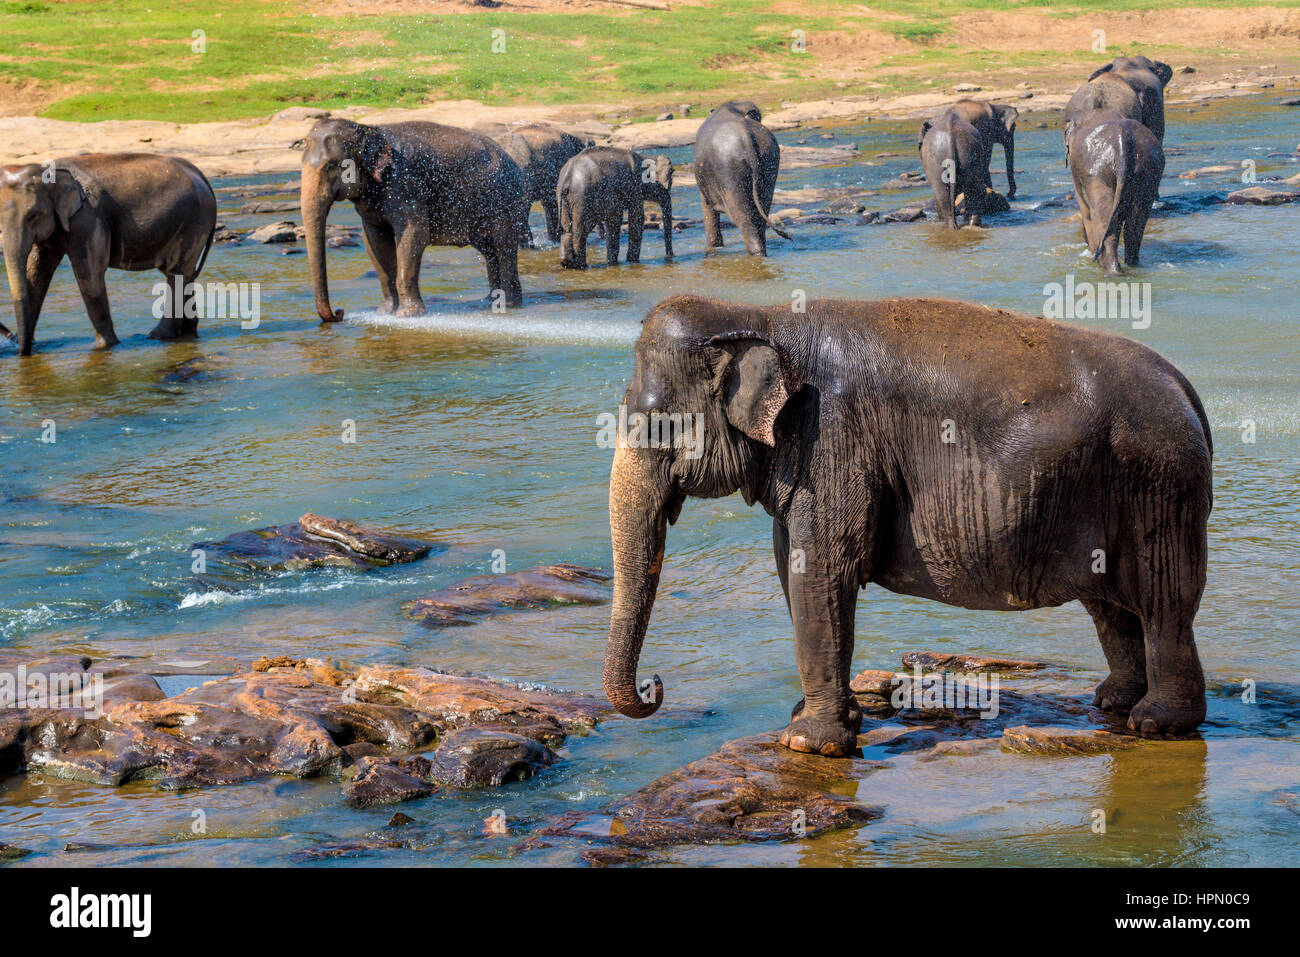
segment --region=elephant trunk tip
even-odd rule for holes
[[[664,699],[664,688],[660,675],[656,674],[632,687],[620,681],[614,680],[607,676],[605,682],[606,695],[610,702],[621,715],[638,719],[648,717],[659,711]]]

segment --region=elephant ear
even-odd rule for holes
[[[1171,67],[1167,64],[1161,61],[1154,61],[1152,65],[1152,72],[1156,75],[1163,89],[1172,79],[1173,72]]]
[[[767,338],[753,331],[741,331],[714,336],[708,344],[724,353],[719,371],[721,396],[728,422],[748,436],[769,446],[775,446],[775,422],[782,409],[802,385],[777,347]]]
[[[932,121],[927,120],[921,126],[917,142],[918,150],[922,149],[925,138],[932,126]]]
[[[54,194],[54,205],[57,218],[61,228],[66,232],[70,230],[70,220],[87,199],[79,181],[67,170],[59,170],[56,175]]]
[[[1002,125],[1008,133],[1014,132],[1015,127],[1019,114],[1017,109],[1013,107],[1004,105],[995,105],[993,108],[995,113]]]
[[[1111,72],[1114,68],[1114,62],[1112,62],[1100,67],[1091,74],[1088,79],[1090,81],[1106,73]]]

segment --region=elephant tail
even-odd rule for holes
[[[947,210],[950,221],[950,226],[955,229],[958,228],[956,204],[957,189],[956,184],[956,163],[954,158],[954,165],[947,184],[948,200],[949,205]],[[969,212],[969,196],[967,199]]]
[[[567,233],[571,232],[571,212],[569,198],[570,189],[568,183],[565,182],[560,185],[558,200],[558,209],[559,225],[561,233]]]
[[[205,245],[196,265],[194,276],[196,279],[203,269],[214,239],[216,228],[215,220],[213,226]]]
[[[757,175],[751,176],[751,192],[755,207],[763,218],[769,227],[773,229],[779,235],[788,240],[792,240],[792,237],[779,226],[769,215],[764,209],[759,197],[757,189]]]
[[[1106,229],[1101,238],[1094,253],[1094,260],[1099,259],[1105,238],[1113,235],[1118,237],[1121,231],[1124,212],[1132,200],[1126,195],[1129,187],[1130,146],[1126,132],[1116,138],[1115,169],[1115,188],[1113,192],[1113,205],[1108,221]]]

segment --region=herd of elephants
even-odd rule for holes
[[[794,750],[839,757],[854,753],[862,715],[849,686],[857,592],[867,584],[967,608],[1013,610],[1080,602],[1093,619],[1110,670],[1094,701],[1141,735],[1185,734],[1205,718],[1205,684],[1191,626],[1205,585],[1212,446],[1209,425],[1195,389],[1171,363],[1139,342],[1084,327],[942,299],[832,300],[764,308],[675,294],[650,311],[637,344],[635,373],[623,400],[631,421],[702,415],[704,450],[621,439],[613,457],[609,502],[615,583],[603,678],[607,696],[622,714],[644,718],[664,702],[660,677],[638,680],[637,668],[659,579],[667,532],[688,496],[741,495],[773,516],[776,563],[792,620],[803,693],[780,740]],[[516,254],[532,242],[527,213],[538,200],[563,267],[585,268],[587,235],[602,230],[609,263],[616,263],[625,217],[628,261],[639,260],[647,200],[661,205],[665,259],[672,258],[672,164],[665,158],[594,145],[549,126],[518,127],[497,136],[420,121],[376,126],[325,118],[304,139],[300,200],[317,313],[327,323],[344,317],[330,305],[325,258],[326,216],[336,201],[355,204],[387,312],[406,317],[424,312],[417,278],[428,245],[472,246],[484,257],[493,300],[522,304]],[[218,207],[205,175],[185,160],[147,154],[97,154],[0,169],[0,222],[20,354],[30,355],[37,319],[55,268],[68,256],[101,348],[116,344],[104,282],[105,268],[159,269],[173,281],[194,282],[210,250]],[[1095,71],[1067,104],[1064,144],[1089,250],[1107,275],[1119,274],[1118,244],[1134,266],[1163,171],[1164,89],[1172,70],[1142,56],[1117,59]],[[702,198],[706,245],[722,246],[721,212],[737,226],[749,254],[763,256],[781,150],[756,105],[733,100],[712,111],[696,135],[693,171]],[[988,168],[994,143],[1005,148],[1009,197],[1014,195],[1015,108],[966,99],[923,124],[917,147],[941,220],[956,228],[961,209],[976,226],[995,200]],[[171,339],[198,331],[183,302],[170,300],[153,337]]]

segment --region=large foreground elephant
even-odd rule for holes
[[[582,139],[550,124],[538,123],[516,127],[493,137],[522,170],[527,203],[542,202],[548,240],[558,243],[560,239],[559,215],[556,197],[556,189],[560,173],[566,162],[594,143],[590,138]]]
[[[1094,259],[1100,261],[1105,276],[1119,275],[1118,244],[1123,239],[1125,264],[1138,266],[1141,245],[1152,205],[1156,199],[1165,164],[1164,152],[1157,136],[1138,120],[1122,117],[1108,109],[1070,116],[1066,129],[1067,162],[1071,172],[1088,248]]]
[[[989,167],[994,144],[1002,144],[1007,169],[1008,189],[1007,198],[1014,198],[1016,191],[1014,171],[1014,139],[1018,111],[1013,107],[976,100],[961,100],[923,124],[918,136],[918,148],[924,172],[933,190],[939,219],[953,228],[957,228],[957,197],[964,194],[970,225],[979,226],[986,207],[987,190],[992,188]]]
[[[790,236],[774,223],[769,215],[780,163],[779,145],[771,132],[761,123],[762,115],[758,107],[750,101],[729,101],[712,111],[698,130],[694,147],[694,173],[702,198],[706,245],[720,248],[723,244],[719,213],[724,212],[739,229],[750,255],[766,256],[766,226],[789,240]]]
[[[350,199],[362,220],[364,243],[377,272],[383,301],[380,311],[409,317],[426,312],[418,284],[422,254],[428,245],[472,246],[485,258],[491,297],[501,297],[509,307],[523,303],[517,265],[519,243],[528,225],[523,173],[498,144],[483,134],[434,123],[416,122],[369,126],[339,118],[318,121],[306,137],[302,161],[301,204],[318,315],[326,322],[342,320],[343,311],[330,308],[325,257],[325,223],[332,204]]]
[[[1079,88],[1067,103],[1065,114],[1067,124],[1071,117],[1100,109],[1112,110],[1121,116],[1142,122],[1162,142],[1165,127],[1163,90],[1172,77],[1172,70],[1167,64],[1142,56],[1118,58],[1094,71],[1086,84]]]
[[[685,498],[740,494],[773,515],[775,558],[795,632],[795,656],[805,696],[780,739],[793,750],[843,756],[853,751],[861,715],[849,686],[857,594],[868,582],[908,595],[973,609],[1019,610],[1081,602],[1093,619],[1111,672],[1096,690],[1096,705],[1128,715],[1128,725],[1144,733],[1186,733],[1205,716],[1205,686],[1192,625],[1206,580],[1206,524],[1212,501],[1212,444],[1206,415],[1192,386],[1174,366],[1143,344],[1102,332],[950,300],[812,301],[804,314],[682,296],[661,302],[644,321],[609,483],[615,586],[603,681],[610,702],[624,715],[644,718],[659,709],[664,694],[658,675],[638,685],[637,666],[663,564],[666,528],[677,519]],[[677,441],[671,419],[693,422],[685,441]]]
[[[617,264],[622,222],[626,215],[628,227],[627,262],[639,263],[644,223],[644,202],[656,202],[661,207],[665,261],[673,259],[672,241],[673,219],[671,193],[674,170],[666,154],[648,158],[631,150],[611,147],[591,147],[569,160],[563,167],[556,187],[556,198],[561,224],[561,265],[566,268],[585,269],[587,265],[586,244],[590,232],[598,226],[604,227],[607,265]]]
[[[17,342],[21,355],[31,355],[36,325],[54,272],[66,255],[69,259],[95,333],[97,349],[117,344],[104,277],[108,267],[134,271],[158,269],[169,279],[162,317],[149,335],[160,340],[197,333],[198,319],[185,316],[185,294],[178,299],[173,292],[193,282],[203,268],[216,225],[216,200],[211,186],[202,173],[188,161],[151,154],[88,154],[56,159],[52,162],[0,168],[0,229],[3,233],[4,257],[17,327]]]

